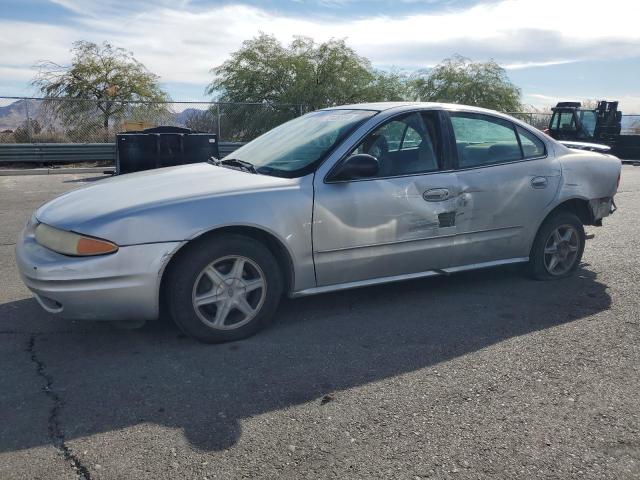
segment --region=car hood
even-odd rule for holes
[[[36,212],[36,217],[39,221],[58,228],[91,234],[91,226],[99,223],[110,222],[117,219],[176,204],[217,197],[293,187],[296,185],[295,179],[288,179],[257,174],[216,166],[206,163],[199,163],[122,175],[99,181],[95,184],[68,192],[41,206]]]

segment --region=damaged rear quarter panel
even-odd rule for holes
[[[595,220],[603,218],[609,214],[611,202],[617,190],[617,183],[621,170],[621,161],[615,156],[596,153],[571,150],[560,145],[558,154],[562,167],[562,182],[557,199],[553,207],[572,199],[579,199],[588,201]]]

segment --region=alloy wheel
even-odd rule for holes
[[[232,330],[240,327],[251,321],[259,312],[266,298],[267,286],[266,278],[260,267],[251,259],[241,256],[227,256],[216,260],[205,267],[197,277],[193,287],[192,298],[193,307],[199,318],[210,327],[219,330]]]
[[[580,248],[580,237],[575,227],[567,224],[557,227],[550,235],[545,243],[544,254],[544,262],[546,270],[552,275],[557,276],[566,274],[574,265],[577,259]]]

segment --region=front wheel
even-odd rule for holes
[[[578,267],[583,254],[585,243],[585,234],[583,226],[579,218],[570,212],[562,211],[552,215],[544,221],[537,234],[531,251],[529,265],[529,272],[533,278],[540,280],[546,280],[564,278],[573,274]]]
[[[265,326],[274,314],[282,293],[282,276],[277,262],[270,250],[255,240],[244,236],[227,234],[195,241],[177,260],[177,264],[170,271],[166,290],[169,309],[174,322],[186,333],[197,340],[208,343],[215,343],[242,339],[252,335]]]

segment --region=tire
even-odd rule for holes
[[[167,306],[172,319],[182,331],[191,337],[205,343],[217,343],[244,339],[256,333],[268,324],[277,309],[283,290],[282,272],[274,256],[266,246],[251,238],[235,234],[221,234],[197,240],[190,244],[171,267],[164,291],[167,297]]]
[[[579,218],[569,211],[560,211],[551,215],[543,222],[536,235],[530,254],[530,258],[528,266],[528,274],[536,280],[551,280],[565,278],[572,275],[578,267],[582,258],[586,239],[583,225]],[[557,259],[554,267],[554,255]]]

